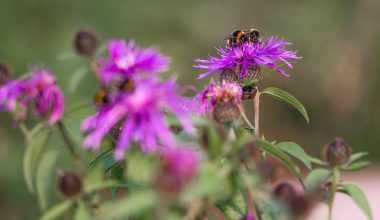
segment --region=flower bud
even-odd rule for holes
[[[242,89],[242,100],[246,100],[253,99],[255,96],[257,92],[257,89],[255,87],[251,86],[243,86]]]
[[[243,220],[255,220],[255,219],[254,215],[250,214],[246,214],[243,218],[240,219]]]
[[[215,106],[212,113],[213,116],[216,121],[223,124],[226,123],[231,122],[240,118],[240,111],[239,107],[236,103],[230,102],[218,102]]]
[[[344,139],[340,138],[334,138],[331,142],[326,145],[323,150],[322,155],[325,161],[327,161],[330,165],[334,166],[341,165],[345,164],[349,159],[351,155],[351,147],[346,143]]]
[[[64,196],[69,197],[73,197],[77,196],[81,192],[82,186],[81,180],[76,173],[67,172],[61,177],[60,177],[58,185],[60,191]]]
[[[285,201],[283,202],[289,203],[294,200],[297,196],[297,194],[294,188],[291,184],[285,182],[280,184],[275,188],[274,192],[274,196],[279,199]]]
[[[79,55],[86,56],[92,56],[96,53],[95,52],[99,45],[99,41],[97,35],[93,32],[88,30],[82,29],[77,32],[74,38],[74,46],[76,51]]]
[[[9,67],[5,64],[1,62],[0,63],[0,85],[2,85],[7,81],[10,79],[11,73]]]

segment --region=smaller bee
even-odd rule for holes
[[[237,30],[233,31],[230,35],[225,38],[226,41],[227,39],[227,45],[231,47],[234,46],[238,45],[241,43],[249,42],[256,43],[260,43],[261,41],[261,36],[260,32],[256,29],[251,29],[249,30]]]
[[[126,91],[128,92],[134,90],[135,86],[135,82],[133,80],[126,78],[116,84],[117,89],[121,91]]]
[[[96,106],[100,107],[104,107],[108,104],[109,104],[111,100],[110,99],[108,92],[105,88],[101,88],[95,95],[94,100]]]

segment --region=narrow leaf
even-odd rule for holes
[[[61,150],[52,150],[44,154],[41,160],[37,169],[36,178],[36,187],[39,204],[42,210],[46,210],[48,206],[48,199],[53,187],[55,186],[54,179],[55,169],[55,165],[60,154],[61,154]]]
[[[75,211],[74,213],[73,220],[89,220],[91,219],[91,215],[88,209],[83,201],[79,201]]]
[[[131,215],[138,215],[153,207],[156,203],[158,198],[153,191],[144,191],[132,193],[126,198],[111,201],[111,202],[104,203],[100,206],[99,213],[95,218],[95,220],[111,219],[127,217]]]
[[[68,91],[71,93],[75,93],[80,83],[83,79],[85,75],[89,72],[89,69],[87,68],[83,68],[79,69],[73,73],[69,84],[68,87]]]
[[[309,160],[314,164],[320,165],[323,166],[329,166],[329,164],[327,162],[323,161],[320,159],[313,157],[309,156]]]
[[[349,160],[348,164],[350,164],[363,157],[368,155],[368,152],[360,152],[352,154]]]
[[[111,179],[117,182],[122,182],[124,175],[124,168],[123,164],[119,164],[121,165],[114,166],[111,170]],[[112,196],[115,197],[120,187],[119,186],[115,186],[111,188]]]
[[[353,163],[346,166],[344,166],[343,165],[342,170],[347,171],[355,171],[363,169],[369,167],[371,163],[368,161],[358,161],[360,162]]]
[[[331,171],[323,169],[315,169],[311,171],[306,178],[305,182],[306,190],[309,191],[313,190],[315,187],[319,186],[329,179],[331,177],[332,173]]]
[[[74,203],[70,200],[67,200],[54,206],[44,213],[40,220],[51,220],[56,219],[66,212],[73,204]]]
[[[29,191],[33,193],[35,189],[34,188],[34,181],[36,169],[37,166],[41,155],[50,135],[48,131],[47,130],[43,130],[35,135],[32,140],[32,141],[27,144],[24,155],[23,156],[23,172],[26,183],[29,190]]]
[[[298,159],[299,160],[310,170],[312,169],[312,165],[310,160],[308,156],[302,148],[297,144],[293,142],[283,142],[276,144],[276,146],[285,152]]]
[[[258,138],[257,143],[261,149],[272,155],[282,162],[285,165],[293,172],[301,184],[304,185],[299,167],[289,158],[287,154],[284,153],[284,152],[274,145],[264,140]]]
[[[373,219],[371,209],[369,205],[368,201],[364,193],[360,187],[353,183],[348,183],[344,185],[344,188],[348,194],[354,201],[362,210],[368,217],[369,219]]]
[[[297,100],[294,96],[287,92],[281,89],[273,87],[269,87],[265,89],[260,93],[267,94],[268,94],[280,100],[289,104],[298,110],[303,116],[307,122],[308,124],[309,122],[309,118],[307,112],[305,108],[300,101]]]

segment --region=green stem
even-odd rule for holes
[[[251,130],[255,130],[253,125],[252,125],[247,117],[244,112],[242,108],[240,106],[240,111],[241,115],[245,122],[249,127]]]
[[[257,137],[258,135],[258,138],[260,134],[259,131],[259,126],[260,110],[259,112],[260,93],[257,87],[256,86],[257,92],[254,98],[254,112],[255,124],[254,129],[255,127],[255,133]]]
[[[30,132],[26,126],[21,122],[20,122],[17,124],[20,130],[23,134],[26,140],[26,142],[30,142],[31,140],[31,136]]]
[[[329,190],[328,205],[329,210],[328,215],[328,219],[331,220],[332,220],[332,211],[335,194],[337,190],[338,182],[339,184],[340,175],[340,171],[338,166],[335,166],[333,170],[332,184]]]

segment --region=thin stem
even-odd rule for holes
[[[215,218],[217,220],[227,220],[227,219],[222,212],[216,205],[212,204],[210,206],[210,210],[212,214]]]
[[[255,127],[255,132],[256,136],[259,136],[260,135],[259,130],[259,120],[260,114],[259,107],[260,97],[260,93],[257,87],[256,86],[257,92],[254,98],[254,116],[255,120],[254,122],[255,124],[254,129]]]
[[[328,214],[328,219],[331,220],[332,220],[332,211],[335,194],[336,192],[340,177],[339,167],[337,165],[335,168],[334,166],[333,173],[332,184],[329,191],[328,206],[329,209]]]
[[[26,124],[24,124],[20,122],[20,123],[17,124],[20,130],[23,134],[27,142],[30,142],[31,140],[31,136],[30,132],[26,126],[24,125]]]
[[[75,151],[75,146],[71,139],[67,130],[62,121],[58,121],[57,124],[57,126],[62,138],[66,144],[67,147],[71,155],[77,162],[84,171],[84,167],[85,167],[81,159],[79,154]]]
[[[254,126],[252,125],[247,117],[244,112],[242,108],[240,106],[239,109],[242,117],[247,125],[249,126],[251,130],[254,130]]]
[[[91,70],[92,70],[95,75],[96,79],[100,82],[101,82],[101,78],[100,76],[98,64],[96,62],[94,58],[90,58],[89,62]]]

